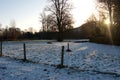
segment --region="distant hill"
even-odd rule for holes
[[[73,29],[73,32],[78,33],[79,33],[83,36],[88,38],[95,37],[98,35],[100,30],[99,29],[96,24],[96,22],[89,22],[87,23],[86,23],[79,27]]]

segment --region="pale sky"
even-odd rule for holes
[[[46,5],[48,3],[47,0],[0,0],[0,22],[2,25],[2,27],[5,27],[7,25],[9,26],[11,21],[13,21],[13,19],[16,23],[16,27],[18,27],[23,30],[28,29],[30,27],[34,27],[32,28],[39,32],[41,25],[39,21],[40,13],[41,13],[43,9]],[[94,12],[95,8],[93,0],[72,0],[73,6],[74,4],[74,9],[72,10],[74,21],[75,22],[74,27],[77,27],[84,23],[87,18]]]

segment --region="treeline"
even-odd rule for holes
[[[85,39],[89,37],[84,36],[84,34],[80,32],[74,32],[74,30],[70,30],[70,31],[63,32],[62,34],[62,38],[65,39]],[[39,32],[38,35],[39,35],[39,39],[52,39],[57,40],[59,37],[59,32]]]
[[[35,33],[28,31],[26,32],[19,29],[19,28],[12,27],[10,28],[2,29],[0,32],[0,40],[4,41],[8,41],[9,39],[9,41],[18,40],[30,40],[43,39],[41,40],[46,39],[56,39],[57,40],[59,36],[59,32],[42,32],[44,31],[39,32],[35,32]],[[77,32],[73,30],[75,29],[71,29],[71,30],[63,32],[62,35],[63,38],[66,39],[75,39],[88,38],[84,36],[85,35],[80,32]]]
[[[84,34],[86,36],[90,39],[90,41],[99,43],[110,44],[120,45],[120,36],[119,38],[120,34],[120,14],[119,16],[120,12],[120,0],[96,0],[98,1],[97,8],[96,8],[98,12],[99,15],[96,16],[94,13],[91,17],[90,15],[90,17],[85,24],[82,25],[80,29]]]
[[[120,14],[119,16],[120,12],[120,0],[98,0],[100,4],[98,5],[99,7],[99,14],[100,16],[98,24],[97,24],[100,30],[100,35],[102,35],[98,38],[93,38],[92,41],[104,43],[115,44],[120,44],[120,36],[119,38],[120,32]],[[109,24],[108,21],[106,25],[105,23],[108,18]]]
[[[120,27],[118,25],[114,25],[110,26],[110,24],[106,24],[104,21],[104,20],[100,22],[101,21],[96,21],[90,20],[92,21],[88,21],[88,22],[84,24],[79,28],[81,33],[83,34],[80,34],[87,38],[89,38],[91,42],[95,42],[100,43],[107,44],[120,45],[120,36],[119,38],[120,34]]]
[[[32,32],[28,32],[22,31],[20,28],[12,27],[7,28],[9,27],[5,28],[2,28],[0,31],[0,40],[4,41],[7,40],[13,40],[11,41],[16,40],[28,39],[32,39],[34,34]]]

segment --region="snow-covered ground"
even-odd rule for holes
[[[52,44],[47,44],[47,42],[42,41],[27,41],[25,42],[3,42],[3,55],[8,56],[9,56],[12,58],[0,57],[0,80],[120,80],[120,46],[115,46],[99,44],[92,43],[86,42],[88,43],[78,43],[70,42],[70,50],[71,48],[72,52],[67,52],[65,51],[64,60],[65,58],[64,64],[68,66],[69,68],[57,69],[55,66],[51,66],[51,64],[58,65],[56,64],[60,64],[61,52],[61,46],[65,46],[65,50],[67,49],[67,42],[52,42]],[[27,62],[29,63],[25,62],[25,63],[19,60],[15,61],[13,58],[23,59],[23,43],[26,43],[27,57],[27,59],[37,63]],[[45,65],[45,64],[49,64],[50,65]],[[69,67],[73,67],[71,68],[70,69]]]

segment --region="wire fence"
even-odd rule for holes
[[[59,43],[53,42],[54,43],[50,42],[49,43],[47,42],[46,42],[32,41],[33,42],[29,41],[31,42],[27,41],[26,42],[20,41],[8,41],[6,42],[2,42],[2,46],[1,48],[2,52],[1,50],[2,55],[7,56],[13,58],[19,59],[28,60],[39,63],[43,63],[50,64],[58,65],[58,64],[70,66],[78,66],[78,64],[81,64],[81,57],[82,57],[79,53],[79,56],[75,54],[76,53],[71,51],[74,50],[75,52],[76,45],[70,49],[71,47],[68,46],[73,45],[72,46],[74,45],[71,44],[69,45],[68,42]]]
[[[53,65],[51,64],[58,65],[60,66],[58,67],[62,67],[66,66],[73,67],[83,70],[103,71],[113,73],[111,72],[119,73],[120,68],[119,65],[120,65],[119,60],[120,62],[119,56],[114,56],[110,54],[105,54],[93,49],[89,50],[90,48],[90,46],[84,46],[78,43],[69,42],[71,43],[69,45],[68,42],[64,42],[60,43],[56,42],[48,42],[30,41],[11,41],[1,42],[1,48],[0,46],[1,53],[0,55],[12,57],[11,58],[21,59],[25,61],[26,60],[32,61],[34,62],[48,64]],[[82,44],[84,44],[83,42]]]
[[[61,53],[61,46],[58,46],[50,44],[46,42],[18,42],[14,41],[16,42],[2,42],[1,52],[2,54],[0,55],[8,56],[12,58],[22,59],[24,60],[28,60],[41,63],[54,64],[59,64],[61,60],[60,61]]]

